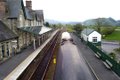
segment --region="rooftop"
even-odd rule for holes
[[[19,37],[14,33],[1,21],[0,22],[0,42],[12,39]]]

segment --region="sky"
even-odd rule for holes
[[[120,20],[120,0],[31,0],[32,2],[32,7],[35,11],[35,9],[39,10],[43,10],[44,12],[44,18],[46,19],[50,19],[55,20],[68,22],[73,21],[81,22],[89,19],[99,18],[103,18],[103,17],[107,18],[111,17],[115,19],[116,20]]]

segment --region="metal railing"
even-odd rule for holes
[[[100,56],[99,55],[100,59],[101,59],[108,64],[109,67],[117,74],[118,74],[119,77],[120,75],[120,63],[119,63],[112,58],[104,52],[91,43],[89,42],[87,42],[87,45],[96,53],[94,54],[98,54],[99,52]],[[111,65],[113,66],[110,66]]]

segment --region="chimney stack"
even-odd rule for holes
[[[32,10],[32,1],[30,0],[26,0],[26,7],[31,10]]]
[[[0,19],[3,19],[5,15],[6,9],[6,1],[4,0],[0,0]]]

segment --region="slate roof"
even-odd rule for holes
[[[48,27],[43,26],[41,29],[41,32],[40,30],[39,34],[43,34],[53,29]]]
[[[23,0],[6,0],[9,12],[9,17],[7,18],[18,18],[19,16],[19,15],[21,8],[22,7],[24,11],[24,7]]]
[[[93,32],[94,31],[96,30],[92,29],[85,29],[80,33],[87,35],[87,36]]]
[[[9,12],[9,17],[8,18],[12,19],[10,18],[15,19],[17,19],[19,16],[19,14],[22,7],[25,18],[29,20],[33,20],[33,18],[37,20],[38,21],[44,20],[43,11],[44,10],[30,10],[26,7],[24,5],[23,0],[6,0]]]
[[[53,29],[48,27],[42,26],[34,26],[32,27],[23,27],[19,28],[20,30],[28,32],[36,35],[40,35],[52,30]]]
[[[33,17],[31,12],[26,6],[25,8],[25,13],[26,19],[31,20],[33,20]]]
[[[41,32],[41,27],[43,26],[34,26],[32,27],[22,27],[18,29],[34,34],[37,35],[39,35],[40,30]]]
[[[0,42],[12,39],[19,37],[11,31],[1,20],[0,23]]]
[[[36,19],[36,14],[34,10],[31,11],[32,17],[35,21]]]
[[[41,21],[39,20],[44,20],[43,11],[44,10],[34,10],[36,14],[36,20]]]

